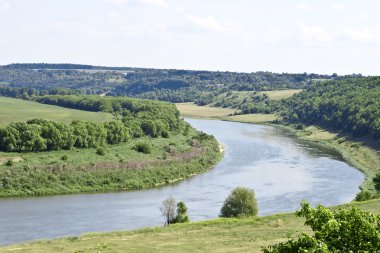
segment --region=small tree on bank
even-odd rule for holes
[[[170,196],[170,197],[163,201],[163,205],[160,209],[163,217],[164,217],[165,221],[165,226],[169,226],[170,224],[179,223],[189,222],[189,218],[187,212],[187,208],[184,202],[182,202],[182,201],[177,204],[174,198]]]
[[[258,211],[257,203],[255,197],[254,191],[250,189],[242,187],[236,187],[230,194],[224,202],[223,206],[220,213],[220,217],[232,217],[251,216],[255,216]]]

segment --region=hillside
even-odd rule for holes
[[[19,121],[26,121],[32,118],[44,118],[48,120],[68,123],[74,120],[79,120],[95,122],[103,122],[112,120],[113,117],[112,114],[104,112],[88,112],[81,110],[70,109],[57,106],[50,105],[46,105],[34,102],[11,98],[4,97],[0,97],[0,125],[6,125],[12,122]]]
[[[304,221],[302,218],[296,217],[294,213],[287,213],[270,216],[241,219],[220,219],[184,224],[178,224],[167,227],[148,228],[134,231],[123,231],[107,233],[96,233],[86,234],[82,236],[36,242],[27,244],[21,244],[0,248],[0,252],[33,252],[127,252],[227,252],[260,252],[263,246],[271,245],[288,239],[289,237],[294,238],[304,232],[309,233],[309,229],[303,225]],[[356,203],[345,205],[348,206],[353,205],[376,214],[380,214],[380,200],[373,200],[366,202]]]
[[[174,102],[191,102],[204,103],[204,95],[213,99],[206,104],[215,102],[216,97],[229,91],[261,91],[291,89],[300,89],[309,85],[316,79],[329,79],[333,76],[302,73],[298,74],[265,72],[261,71],[249,73],[234,72],[204,71],[165,69],[131,68],[125,67],[105,67],[71,64],[12,64],[10,65],[0,66],[0,94],[8,96],[27,98],[33,95],[44,95],[53,92],[57,89],[73,89],[82,94],[101,94],[105,93],[109,96],[126,96]],[[7,89],[24,88],[21,92],[8,91]]]

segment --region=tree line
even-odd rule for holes
[[[367,135],[380,139],[380,77],[363,77],[361,78],[350,78],[339,80],[318,82],[309,87],[304,91],[289,98],[284,100],[279,111],[285,123],[297,123],[309,125],[314,124],[348,132],[352,134],[356,137]]]

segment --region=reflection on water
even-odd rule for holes
[[[313,204],[336,205],[352,200],[358,191],[358,187],[364,179],[363,174],[342,161],[340,157],[334,150],[323,148],[317,145],[297,140],[284,130],[266,126],[220,121],[187,119],[191,124],[202,131],[212,134],[226,147],[224,160],[213,169],[205,173],[172,185],[144,191],[98,194],[69,195],[37,198],[0,199],[0,245],[30,240],[70,235],[78,235],[86,232],[130,229],[164,224],[159,209],[162,201],[171,194],[175,199],[185,201],[189,209],[189,216],[192,221],[214,218],[218,216],[223,201],[234,187],[242,186],[254,189],[258,200],[259,208],[259,215],[263,215],[296,210],[301,200],[306,199]]]

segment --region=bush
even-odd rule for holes
[[[189,222],[189,217],[187,213],[187,208],[184,202],[182,201],[178,203],[177,204],[177,211],[176,209],[177,214],[173,221],[173,223],[182,223]]]
[[[13,166],[14,163],[13,160],[8,160],[5,164],[5,165],[10,167]]]
[[[250,189],[241,187],[236,187],[230,194],[224,202],[223,206],[221,210],[220,217],[234,217],[255,216],[258,211],[257,203],[255,197],[254,191]]]
[[[376,190],[379,191],[380,191],[380,174],[377,174],[373,179],[373,181],[375,185]]]
[[[99,148],[96,150],[96,154],[102,156],[106,155],[105,154],[105,150],[103,148]]]
[[[331,252],[335,253],[342,252],[378,252],[380,245],[380,217],[365,211],[360,210],[354,207],[332,211],[320,205],[315,208],[311,208],[308,202],[301,202],[301,211],[297,211],[295,215],[306,218],[305,225],[310,226],[315,235],[304,234],[297,239],[292,239],[288,241],[264,248],[263,253],[312,252],[326,253]]]
[[[137,143],[134,147],[133,149],[138,152],[144,153],[146,154],[150,154],[151,152],[151,146],[147,143]]]
[[[370,192],[366,191],[362,191],[358,193],[355,198],[356,201],[364,201],[372,199],[372,196]]]
[[[67,155],[63,155],[61,158],[62,161],[64,161],[68,160],[68,156]]]

